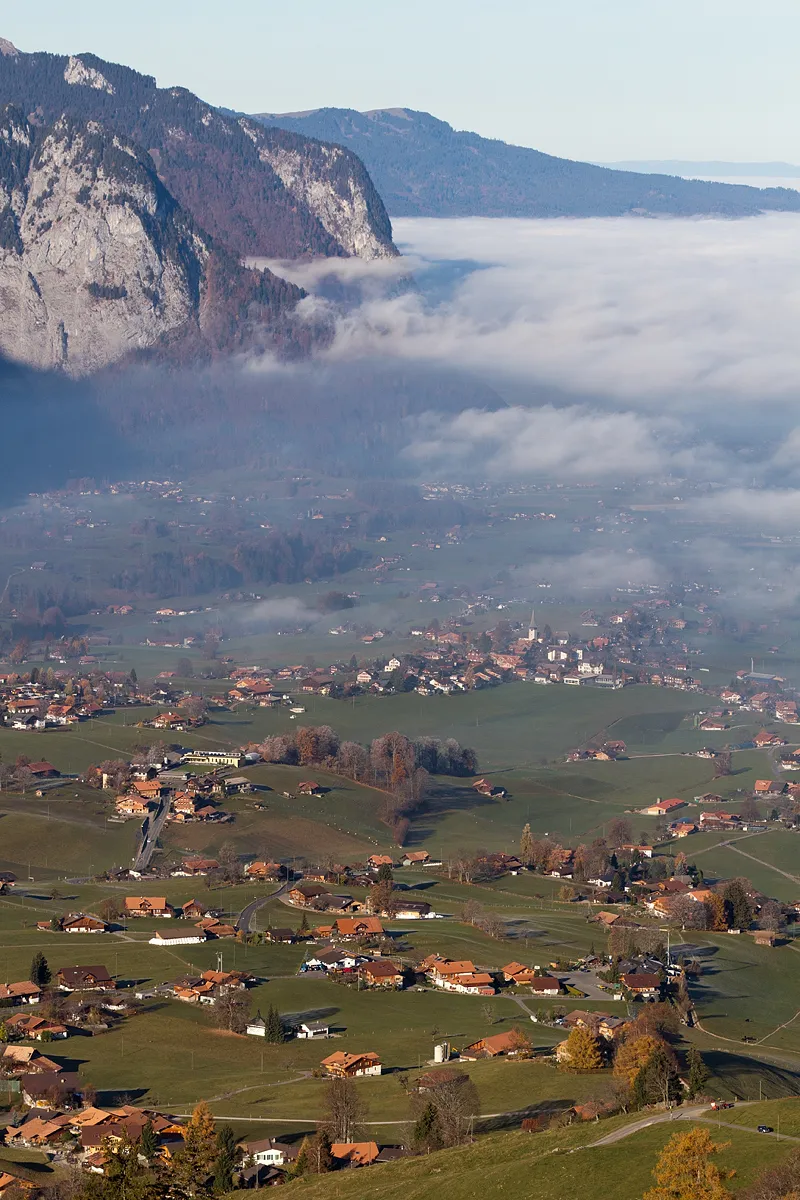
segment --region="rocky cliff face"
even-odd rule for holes
[[[10,359],[42,368],[59,368],[74,376],[92,372],[135,353],[190,343],[194,353],[230,347],[232,316],[247,315],[255,303],[265,324],[293,306],[302,293],[269,274],[242,270],[234,260],[213,251],[210,239],[193,222],[160,181],[150,157],[128,139],[92,121],[86,124],[62,115],[50,128],[35,127],[19,110],[9,107],[0,114],[0,352]]]
[[[48,124],[66,114],[83,122],[96,121],[132,140],[150,154],[161,181],[203,230],[239,256],[289,258],[313,255],[379,257],[395,255],[389,219],[366,169],[353,152],[221,113],[183,88],[158,89],[154,79],[88,54],[69,57],[41,53],[21,54],[11,48],[0,52],[0,97]]]

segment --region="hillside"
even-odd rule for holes
[[[760,189],[615,170],[547,155],[538,151],[460,131],[429,114],[403,108],[375,110],[363,113],[351,109],[322,108],[303,114],[259,114],[261,123],[345,146],[364,160],[390,214],[396,217],[559,217],[619,216],[628,213],[683,216],[716,214],[733,217],[754,215],[763,210],[800,211],[800,194],[790,189]]]
[[[34,125],[20,110],[7,105],[0,117],[0,356],[41,369],[58,369],[74,376],[86,375],[133,354],[157,348],[179,354],[187,343],[194,355],[235,348],[248,338],[248,322],[242,318],[256,307],[256,326],[273,327],[302,295],[299,289],[266,272],[247,271],[199,230],[159,179],[151,159],[135,143],[96,124],[62,116],[51,126]]]
[[[37,124],[52,124],[65,114],[81,122],[96,121],[131,140],[150,155],[163,184],[206,233],[239,255],[292,258],[304,255],[382,257],[395,255],[387,213],[363,164],[351,151],[313,141],[300,134],[265,128],[257,122],[222,114],[182,87],[158,88],[155,79],[88,54],[73,56],[19,52],[6,41],[0,48],[0,98],[17,106]]]

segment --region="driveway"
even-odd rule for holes
[[[242,910],[236,924],[237,929],[243,932],[249,932],[252,919],[256,911],[270,900],[281,897],[286,891],[289,885],[286,881],[277,891],[255,899]]]

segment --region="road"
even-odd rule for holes
[[[168,797],[163,799],[155,815],[150,818],[147,836],[143,842],[134,860],[133,869],[140,872],[146,870],[149,865],[154,852],[159,835],[169,813],[172,800]]]
[[[757,1132],[754,1128],[726,1121],[712,1112],[706,1104],[702,1106],[675,1110],[652,1115],[618,1129],[587,1145],[588,1149],[614,1144],[650,1126],[675,1121],[694,1121],[727,1128],[740,1132]],[[800,1137],[784,1134],[774,1135],[782,1140],[800,1143]],[[737,1110],[759,1102],[748,1101],[736,1103]]]
[[[265,896],[258,898],[254,900],[242,910],[236,923],[237,929],[243,932],[249,932],[252,919],[256,911],[262,906],[272,899],[279,898],[285,893],[289,885],[286,881],[278,890]]]

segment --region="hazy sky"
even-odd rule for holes
[[[212,102],[248,111],[286,111],[328,105],[359,108],[406,106],[431,111],[456,126],[566,156],[600,160],[642,157],[800,160],[800,71],[800,5],[797,0],[515,0],[413,0],[393,4],[383,0],[233,0],[139,0],[136,5],[110,5],[107,0],[38,0],[38,4],[8,6],[0,22],[0,33],[25,50],[44,49],[62,53],[89,50],[157,76],[160,85],[183,84]]]

